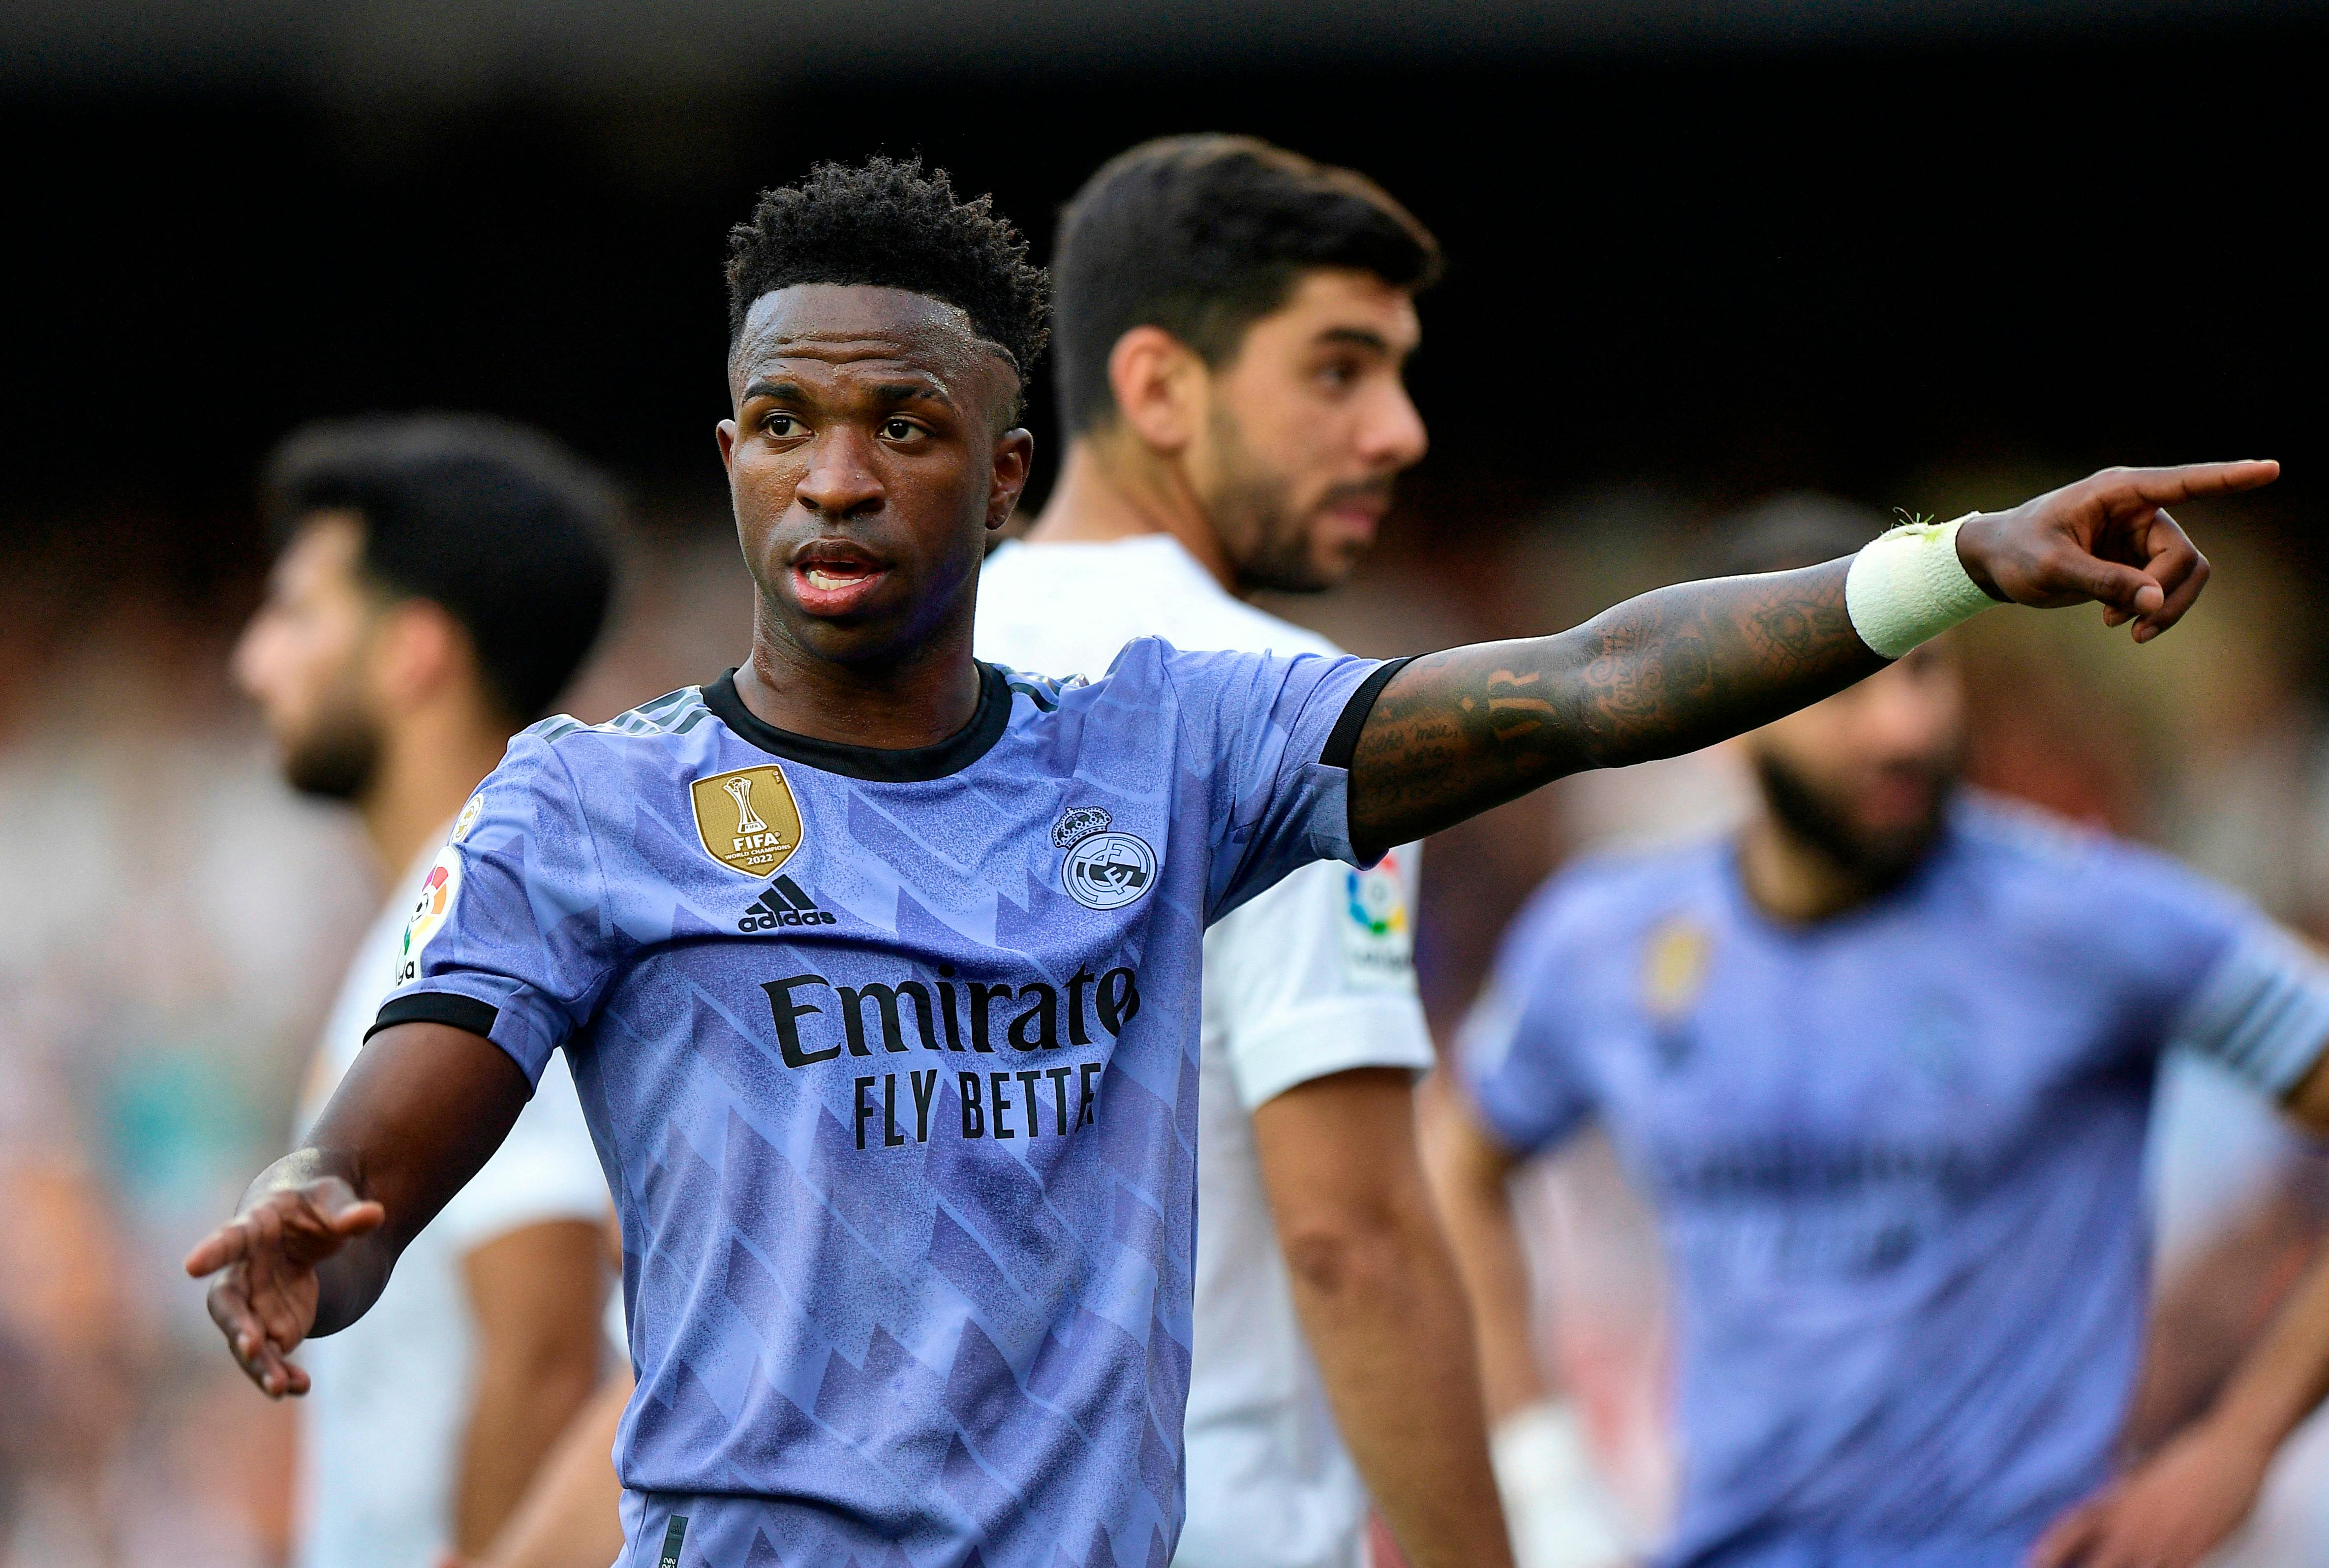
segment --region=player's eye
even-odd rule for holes
[[[920,432],[920,427],[910,420],[898,417],[893,417],[882,422],[882,434],[887,440],[900,441],[910,439]]]
[[[795,416],[780,411],[766,415],[761,422],[764,432],[775,438],[785,439],[800,433],[799,422]]]

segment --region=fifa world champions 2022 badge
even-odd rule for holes
[[[700,840],[708,855],[731,870],[754,879],[770,876],[796,854],[803,841],[803,818],[782,770],[768,763],[694,779],[691,786],[692,803]]]
[[[1127,907],[1148,893],[1155,883],[1158,863],[1153,847],[1136,835],[1113,830],[1111,815],[1101,807],[1077,807],[1065,811],[1051,830],[1054,845],[1067,851],[1061,871],[1061,888],[1076,902],[1095,911],[1107,912]]]

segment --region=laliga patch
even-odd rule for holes
[[[1359,986],[1404,986],[1410,981],[1413,966],[1413,935],[1401,867],[1394,851],[1368,871],[1350,870],[1346,876],[1346,905],[1341,930],[1347,978]]]
[[[407,921],[397,960],[394,986],[401,987],[418,978],[420,955],[428,943],[448,921],[458,894],[462,876],[460,857],[449,843],[433,864]]]
[[[1099,831],[1076,840],[1069,849],[1061,868],[1061,886],[1075,901],[1094,911],[1108,912],[1126,907],[1147,893],[1155,883],[1157,864],[1155,852],[1144,840],[1132,834],[1116,831]]]
[[[700,838],[708,855],[732,871],[754,878],[765,878],[785,864],[799,847],[804,834],[801,816],[784,774],[776,765],[762,765],[699,779],[692,784],[692,800]]]

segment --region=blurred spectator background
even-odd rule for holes
[[[288,1426],[231,1370],[176,1261],[287,1138],[297,1076],[347,951],[374,899],[349,824],[284,789],[223,666],[266,562],[250,480],[270,443],[308,418],[418,405],[486,409],[540,423],[624,476],[638,501],[619,621],[567,707],[592,721],[732,663],[749,616],[710,431],[724,411],[721,237],[755,193],[823,157],[920,151],[1019,220],[1043,251],[1056,205],[1103,158],[1146,135],[1242,129],[1373,173],[1442,235],[1452,259],[1412,379],[1436,442],[1361,581],[1334,596],[1270,605],[1372,655],[1552,629],[1698,566],[1713,517],[1774,489],[1815,488],[1949,517],[2118,461],[2277,455],[2289,477],[2257,500],[2187,517],[2220,569],[2201,615],[2144,651],[2082,617],[1992,617],[1973,627],[1981,781],[2167,846],[2329,937],[2329,727],[2318,601],[2329,577],[2322,520],[2317,157],[2304,130],[2329,52],[2329,5],[2066,0],[2040,12],[1971,0],[1711,5],[1694,0],[1413,0],[1403,7],[1216,0],[1141,8],[916,0],[892,6],[339,5],[33,0],[0,11],[0,137],[11,149],[6,466],[0,477],[0,1563],[259,1568],[286,1558]],[[2176,1068],[2160,1115],[2160,1327],[2131,1441],[2145,1444],[2202,1403],[2329,1223],[2324,1160],[2201,1068]],[[1608,1152],[1588,1147],[1534,1182],[1537,1240],[1554,1302],[1544,1341],[1586,1392],[1604,1456],[1646,1528],[1664,1507],[1656,1253]],[[1421,930],[1428,1001],[1442,1035],[1466,1005],[1504,919],[1541,875],[1580,848],[1719,825],[1738,790],[1721,754],[1561,784],[1433,845]],[[2239,1564],[2329,1563],[2329,1435],[2291,1456]]]

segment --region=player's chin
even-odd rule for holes
[[[1307,548],[1297,570],[1284,573],[1287,581],[1268,584],[1291,591],[1319,591],[1340,586],[1358,570],[1372,541],[1372,529],[1366,530],[1363,535],[1340,530],[1313,529],[1306,542]]]
[[[837,664],[850,665],[898,657],[913,640],[913,629],[919,622],[902,593],[888,603],[882,596],[865,595],[844,606],[804,604],[788,592],[780,595],[786,618],[796,643],[813,657]]]

